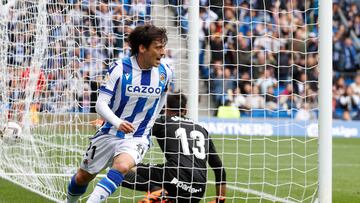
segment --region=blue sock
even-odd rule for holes
[[[85,193],[88,185],[89,184],[85,185],[77,185],[75,179],[76,173],[72,178],[68,186],[68,193],[72,196],[80,196]]]
[[[108,195],[110,195],[116,191],[117,187],[119,187],[124,178],[123,174],[118,171],[114,169],[110,169],[106,177],[99,181],[97,185],[98,186],[102,188],[110,194]]]

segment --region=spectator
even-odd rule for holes
[[[264,109],[265,105],[265,102],[264,97],[262,97],[259,93],[259,88],[256,86],[254,86],[253,85],[251,94],[248,94],[246,98],[246,102],[248,106],[248,109]]]
[[[355,116],[358,111],[359,106],[360,104],[360,100],[359,96],[354,94],[353,90],[351,87],[347,87],[346,90],[345,94],[340,96],[339,101],[339,105],[344,111],[344,119],[348,120]]]
[[[307,77],[305,72],[301,72],[300,75],[300,76],[299,80],[294,81],[294,85],[293,87],[294,93],[298,95],[302,95],[302,97],[305,93],[305,89],[306,85]]]
[[[353,29],[357,37],[360,38],[360,14],[358,14],[357,16],[356,14],[354,21],[352,25],[352,29]]]
[[[238,86],[235,90],[233,97],[233,105],[237,107],[241,111],[245,110],[247,107],[246,102],[246,98],[244,94],[242,94],[241,90]]]
[[[211,59],[215,61],[216,60],[222,61],[224,60],[223,51],[224,47],[222,34],[218,32],[217,32],[210,36],[210,43],[211,55]]]
[[[302,107],[299,109],[295,115],[295,120],[304,121],[308,121],[315,118],[315,114],[310,110],[309,105],[308,103],[303,103]]]
[[[251,80],[249,72],[243,72],[241,75],[240,79],[238,79],[238,87],[240,88],[241,92],[245,93],[245,91],[246,93],[245,88],[247,84],[250,85],[251,85],[251,81],[253,80]]]
[[[235,89],[235,84],[236,86],[235,82],[236,80],[234,76],[234,75],[229,68],[225,68],[224,71],[224,88],[225,92],[229,92],[227,91]]]
[[[344,60],[342,64],[340,65],[342,66],[344,71],[353,72],[359,67],[359,62],[357,58],[356,50],[351,39],[352,38],[347,37],[343,43],[343,51],[341,57]]]
[[[273,72],[271,68],[266,68],[261,75],[260,78],[257,79],[255,84],[258,86],[259,86],[261,94],[266,94],[268,89],[268,87],[273,87],[277,86],[277,81],[273,76]]]
[[[213,98],[214,103],[215,101],[215,106],[217,107],[224,104],[225,103],[224,82],[224,77],[223,72],[222,65],[220,61],[219,60],[214,68],[213,73],[213,74],[211,78],[210,85],[210,92]]]
[[[355,78],[355,81],[354,82],[350,84],[350,86],[352,89],[352,90],[354,93],[355,94],[360,97],[360,74],[358,73]]]
[[[334,95],[337,100],[341,97],[340,96],[344,95],[346,90],[346,86],[344,77],[339,77],[339,78],[335,80],[335,85],[333,86],[334,90]]]
[[[274,95],[274,90],[273,86],[268,86],[267,89],[265,96],[265,108],[268,110],[274,110],[278,109],[278,100],[276,95]]]
[[[244,72],[244,71],[240,69],[240,68],[244,67],[245,68],[251,64],[251,53],[250,46],[251,42],[250,38],[245,36],[241,34],[238,34],[237,37],[237,44],[233,45],[237,48],[238,54],[237,58],[239,66],[240,66],[239,70],[240,72]],[[248,70],[246,69],[245,69],[246,71]]]
[[[285,90],[284,90],[280,93],[279,102],[281,109],[286,109],[284,110],[292,109],[294,106],[294,100],[293,89],[293,85],[290,83],[289,82],[286,86]]]

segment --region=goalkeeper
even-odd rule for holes
[[[226,182],[226,174],[219,156],[217,155],[215,147],[207,132],[204,128],[193,121],[185,117],[186,111],[186,98],[183,94],[177,95],[168,95],[167,102],[166,115],[157,119],[156,123],[153,128],[153,135],[156,136],[158,143],[166,158],[166,162],[163,164],[152,165],[148,164],[140,164],[126,175],[121,186],[142,191],[148,191],[147,197],[139,202],[176,202],[199,202],[202,198],[205,192],[207,180],[207,161],[215,172],[216,182],[216,193],[217,197],[215,202],[225,202]]]

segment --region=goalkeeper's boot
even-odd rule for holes
[[[170,201],[167,196],[168,195],[167,191],[163,189],[160,189],[153,192],[148,192],[145,196],[145,198],[137,202],[140,203],[170,203]]]

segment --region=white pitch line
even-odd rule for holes
[[[245,193],[247,193],[259,196],[269,200],[278,202],[287,203],[296,203],[296,202],[286,199],[277,197],[267,193],[261,192],[255,190],[244,188],[238,187],[231,185],[227,184],[227,188],[231,189]],[[208,181],[210,182],[209,183],[214,184],[216,183],[212,181]]]

